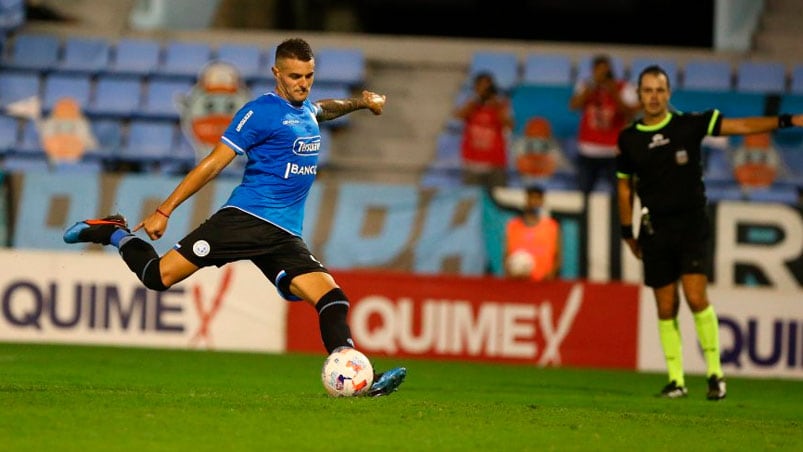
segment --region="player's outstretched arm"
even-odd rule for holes
[[[357,98],[339,99],[323,99],[314,103],[320,107],[320,111],[316,118],[320,121],[324,121],[331,120],[360,109],[368,109],[376,115],[381,115],[385,104],[386,96],[375,93],[370,91],[364,90],[361,97]]]

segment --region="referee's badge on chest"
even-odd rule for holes
[[[684,165],[688,163],[688,152],[684,149],[680,149],[675,152],[675,159],[677,164],[680,165]]]

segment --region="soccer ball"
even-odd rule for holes
[[[535,259],[529,252],[520,249],[513,252],[509,255],[506,261],[506,264],[509,274],[514,277],[528,277],[532,272],[535,266]]]
[[[345,397],[362,395],[368,391],[372,385],[374,376],[372,364],[364,354],[353,348],[347,347],[339,347],[328,356],[323,365],[321,376],[323,385],[329,395],[333,397]]]

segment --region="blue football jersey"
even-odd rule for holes
[[[271,223],[300,237],[304,218],[304,205],[311,186],[316,176],[318,158],[321,142],[320,130],[316,117],[317,107],[307,100],[300,106],[295,106],[273,93],[267,93],[248,102],[236,113],[221,139],[239,155],[244,155],[248,158],[241,183],[236,187],[223,207],[234,207]]]

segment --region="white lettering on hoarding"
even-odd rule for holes
[[[548,299],[540,303],[508,303],[492,301],[484,302],[476,309],[467,300],[425,299],[419,304],[410,298],[402,297],[395,300],[383,296],[373,295],[362,298],[354,306],[351,316],[351,329],[356,341],[366,348],[393,354],[400,352],[419,354],[429,352],[445,355],[459,355],[530,359],[538,358],[538,365],[560,364],[560,346],[569,333],[582,304],[583,286],[579,284],[573,287],[557,323],[553,318],[554,306]],[[539,343],[543,343],[543,351],[539,357]]]

